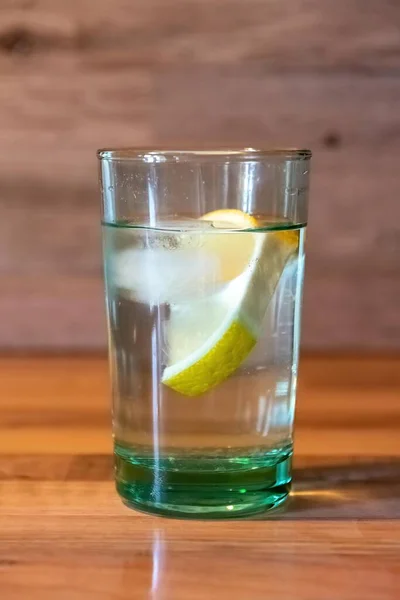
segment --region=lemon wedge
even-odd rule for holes
[[[298,245],[298,232],[277,231],[263,232],[252,232],[258,225],[257,219],[238,210],[218,210],[204,215],[201,220],[212,222],[215,233],[205,233],[201,248],[209,255],[215,256],[219,265],[218,280],[224,282],[222,289],[190,303],[170,304],[170,319],[167,326],[168,352],[169,362],[163,373],[162,382],[167,386],[184,395],[195,396],[205,393],[227,379],[243,362],[256,344],[265,313],[287,261],[296,252]]]

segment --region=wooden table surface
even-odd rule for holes
[[[391,358],[303,358],[297,417],[294,491],[287,512],[272,519],[217,522],[181,521],[147,516],[129,510],[122,505],[113,490],[107,367],[105,358],[6,358],[0,358],[0,594],[1,600],[122,600],[127,599],[186,600],[221,599],[240,600],[397,600],[400,596],[400,359]]]

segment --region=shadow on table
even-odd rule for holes
[[[290,498],[284,509],[278,512],[271,518],[286,519],[400,519],[400,459],[394,459],[390,460],[386,459],[370,461],[351,459],[348,464],[336,465],[332,464],[308,467],[307,465],[294,469],[294,487]]]
[[[290,499],[283,508],[260,518],[292,520],[333,519],[400,519],[400,458],[367,459],[352,457],[341,459],[330,457],[316,459],[312,457],[295,457],[294,486]],[[17,481],[83,481],[87,482],[106,481],[112,482],[113,477],[113,460],[111,455],[92,456],[88,455],[66,456],[62,455],[30,456],[9,456],[3,455],[0,459],[0,481],[12,480]]]

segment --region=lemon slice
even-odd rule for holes
[[[219,291],[192,303],[172,304],[170,318],[167,328],[167,335],[169,350],[169,363],[163,372],[162,383],[180,393],[189,396],[196,396],[208,391],[229,377],[247,357],[257,342],[265,313],[287,261],[296,251],[298,244],[297,232],[251,232],[258,224],[256,219],[238,210],[219,210],[205,215],[201,219],[213,223],[215,234],[206,233],[201,247],[204,251],[217,257],[220,265],[220,278],[227,284]]]

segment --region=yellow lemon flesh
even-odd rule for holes
[[[256,219],[238,210],[219,210],[202,216],[202,220],[212,222],[215,233],[204,233],[201,245],[203,251],[217,258],[219,264],[218,283],[223,282],[223,288],[189,303],[171,304],[167,333],[169,362],[163,373],[162,383],[180,393],[189,396],[197,396],[210,390],[228,378],[242,364],[257,342],[265,313],[288,259],[296,252],[298,244],[297,232],[278,231],[262,232],[251,232],[259,226]]]

